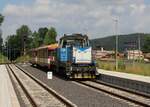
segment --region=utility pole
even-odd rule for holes
[[[24,56],[23,61],[24,59],[23,63],[25,64],[25,60],[26,50],[26,43],[27,35],[25,34],[23,34],[23,58]]]
[[[141,50],[141,46],[140,35],[138,35],[138,42],[139,54],[139,59],[141,62],[141,52],[140,54]]]
[[[2,43],[2,63],[4,63],[4,59],[3,55],[4,55],[3,49],[5,48],[3,48],[4,46]]]
[[[2,63],[2,44],[0,44],[0,49],[1,61],[0,63]],[[0,39],[1,39],[2,33],[1,26],[0,29]],[[0,41],[1,41],[2,40],[0,40]]]
[[[3,49],[1,45],[1,63],[3,63],[3,59],[2,61],[3,57],[3,54],[2,56],[3,52],[2,53]]]
[[[7,44],[7,57],[9,61],[9,51],[8,42]]]
[[[26,45],[27,35],[25,34],[23,34],[23,54],[25,57],[26,53]]]
[[[7,41],[6,47],[7,53],[7,57],[9,63],[9,52],[8,43]]]
[[[116,66],[115,67],[117,72],[118,68],[118,55],[117,57],[118,53],[118,33],[117,35],[118,29],[118,20],[116,19],[114,19],[115,23],[115,36],[116,34],[115,39],[115,43],[116,41],[115,48],[115,58],[116,62],[115,60],[116,64],[115,63]]]
[[[8,54],[10,63],[11,61],[11,50],[9,49],[11,49],[9,45],[8,50]]]

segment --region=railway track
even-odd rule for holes
[[[50,88],[40,81],[28,73],[26,72],[18,66],[13,64],[6,66],[10,76],[11,76],[11,74],[13,75],[19,84],[21,88],[25,94],[27,98],[31,105],[29,106],[34,107],[47,107],[45,106],[52,107],[75,107],[77,106],[62,96],[57,93],[57,92]]]
[[[125,101],[133,103],[139,106],[150,107],[150,96],[143,93],[135,92],[131,90],[125,89],[121,87],[116,86],[114,85],[99,81],[95,80],[91,81],[75,81],[75,83],[80,84],[84,86],[86,86],[96,90],[97,91],[104,92],[110,95],[117,97],[117,98],[125,100]]]
[[[55,90],[68,99],[72,102],[76,104],[79,107],[136,107],[138,106],[133,103],[130,103],[126,101],[115,98],[103,92],[101,92],[94,90],[90,88],[88,88],[78,84],[75,84],[73,80],[71,81],[67,81],[63,78],[56,75],[53,75],[53,79],[51,80],[47,80],[47,76],[45,70],[46,69],[38,69],[29,65],[23,66],[25,65],[19,64],[17,65],[19,66],[27,72],[34,76],[46,84],[50,87]]]

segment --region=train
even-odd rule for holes
[[[68,35],[64,34],[64,36],[59,39],[59,43],[57,43],[45,46],[40,47],[33,49],[30,51],[30,55],[31,59],[30,62],[32,65],[36,65],[46,67],[50,70],[51,70],[66,77],[67,78],[71,79],[72,78],[96,78],[99,74],[97,71],[96,67],[96,63],[93,58],[92,55],[92,48],[90,45],[89,40],[87,35],[78,34],[74,34]]]

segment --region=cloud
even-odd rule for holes
[[[6,39],[6,36],[10,34],[15,33],[15,30],[23,24],[25,24],[29,26],[32,30],[36,30],[40,27],[45,27],[55,26],[58,31],[59,36],[63,34],[64,33],[76,33],[74,32],[81,33],[88,33],[90,36],[90,38],[103,37],[103,36],[112,35],[114,31],[113,26],[114,28],[114,24],[113,17],[119,17],[119,32],[122,33],[143,32],[149,32],[148,28],[147,28],[150,23],[149,20],[150,16],[149,11],[150,7],[147,3],[146,5],[143,0],[89,0],[34,0],[34,2],[33,3],[29,5],[25,5],[21,4],[22,5],[14,4],[7,4],[3,10],[3,15],[5,15],[5,22],[4,22],[2,27],[4,36]]]

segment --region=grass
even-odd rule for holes
[[[121,60],[123,61],[119,61],[118,64],[118,72],[122,72],[141,75],[147,76],[150,76],[150,63],[135,62],[133,63],[131,62],[125,63],[125,61]],[[105,61],[99,61],[98,59],[97,64],[98,62],[98,68],[108,70],[115,71],[115,62]]]
[[[25,55],[25,56],[18,57],[15,61],[16,62],[28,62],[30,58],[29,55]]]
[[[0,65],[1,63],[5,63],[9,62],[7,58],[8,57],[3,56],[0,52]]]

